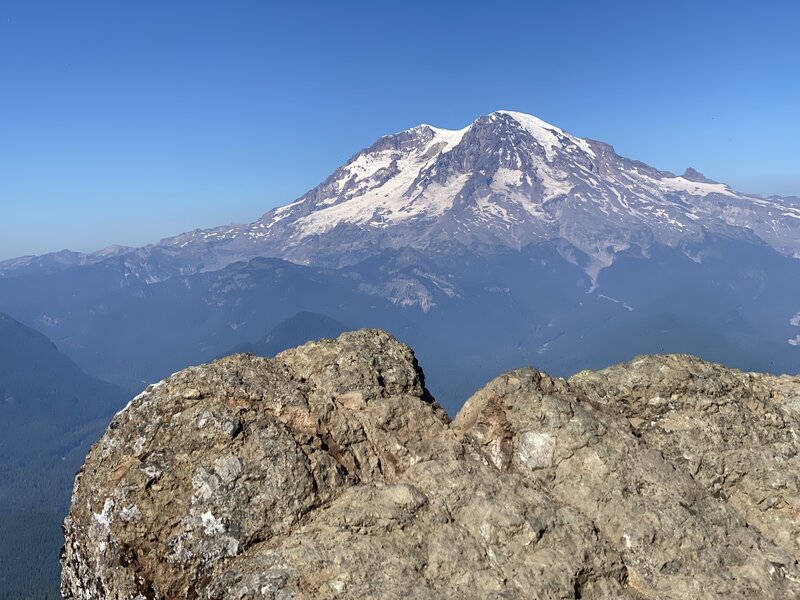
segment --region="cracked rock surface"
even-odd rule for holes
[[[71,510],[65,522],[62,587],[65,597],[78,599],[505,598],[800,598],[799,379],[743,373],[686,356],[645,357],[598,372],[582,372],[566,381],[529,368],[501,375],[470,398],[453,422],[429,395],[412,351],[381,330],[362,330],[283,352],[271,360],[241,354],[182,371],[146,390],[117,415],[76,478]]]

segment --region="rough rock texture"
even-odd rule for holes
[[[429,395],[411,350],[382,331],[363,330],[284,352],[271,360],[241,354],[181,372],[148,389],[119,414],[91,452],[75,483],[72,508],[65,524],[62,587],[66,598],[104,599],[199,598],[795,598],[800,596],[797,433],[800,429],[800,379],[741,373],[686,356],[647,357],[603,371],[580,373],[567,382],[528,368],[501,375],[470,399],[453,423]]]

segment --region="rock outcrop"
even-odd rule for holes
[[[423,376],[410,349],[382,331],[362,330],[283,352],[271,360],[241,354],[180,372],[148,389],[117,415],[76,478],[71,511],[65,522],[62,589],[67,599],[253,598],[800,598],[800,458],[800,379],[742,373],[686,356],[646,357],[599,372],[583,372],[566,381],[526,368],[499,376],[470,399],[453,422],[426,391]]]

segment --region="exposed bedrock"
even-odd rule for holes
[[[65,524],[62,588],[67,599],[246,598],[800,598],[800,551],[798,433],[800,429],[800,379],[738,372],[687,356],[645,357],[598,372],[583,372],[565,381],[528,368],[501,375],[475,394],[452,422],[429,394],[411,349],[380,330],[362,330],[283,352],[273,359],[236,355],[180,372],[146,390],[117,415],[76,478],[71,510]]]

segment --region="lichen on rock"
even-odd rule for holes
[[[65,597],[78,599],[255,598],[792,598],[800,596],[797,436],[800,426],[800,380],[737,372],[685,356],[647,357],[599,372],[584,372],[567,381],[525,368],[498,377],[473,396],[452,423],[427,390],[412,350],[380,330],[363,330],[289,350],[272,359],[237,355],[185,370],[148,389],[115,417],[104,436],[92,449],[76,479],[71,510],[65,522],[62,587]]]

